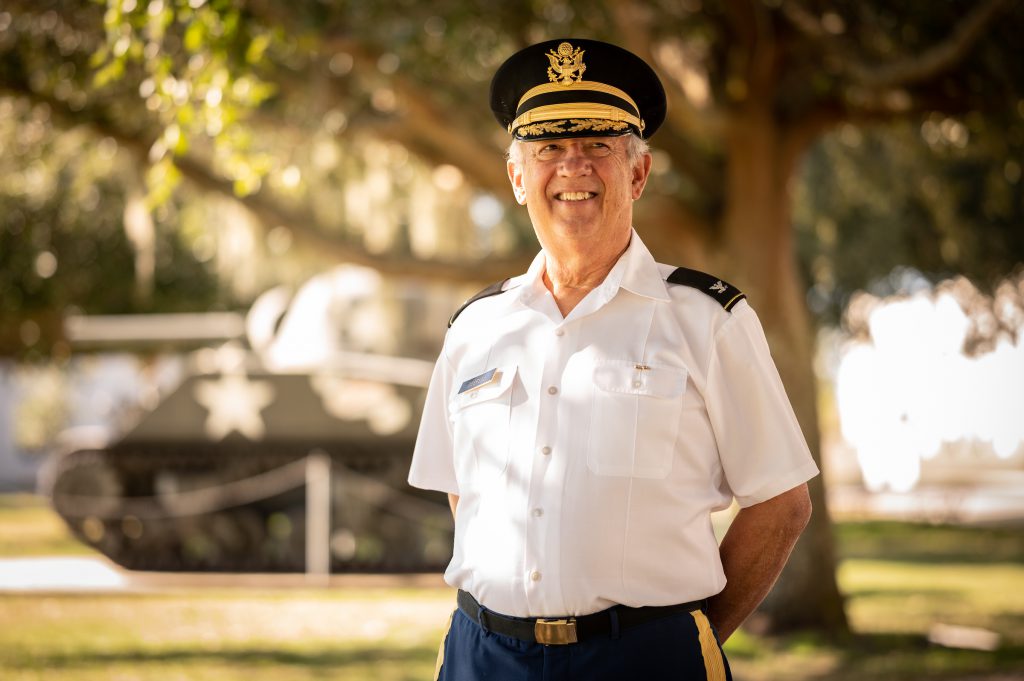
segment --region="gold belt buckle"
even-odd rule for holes
[[[546,645],[564,645],[577,642],[576,618],[566,619],[538,619],[535,623],[535,638],[537,642]]]

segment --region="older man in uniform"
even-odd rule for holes
[[[646,142],[665,118],[665,94],[652,68],[629,51],[598,41],[570,38],[533,45],[508,58],[491,81],[491,109],[513,137],[507,165],[514,196],[527,209],[542,249],[526,273],[483,290],[454,315],[431,382],[409,477],[410,484],[447,493],[455,516],[455,550],[444,579],[460,591],[438,658],[437,675],[446,680],[730,679],[730,671],[720,646],[761,601],[775,581],[811,512],[805,482],[817,473],[767,347],[760,323],[742,293],[715,276],[656,263],[632,227],[632,205],[643,192],[653,161]],[[711,528],[710,512],[728,507],[735,498],[740,509],[720,547]]]

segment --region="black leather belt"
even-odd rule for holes
[[[611,634],[613,618],[617,618],[619,630],[626,629],[646,622],[676,614],[698,610],[706,611],[707,600],[703,600],[666,606],[646,607],[630,607],[618,605],[600,612],[578,617],[554,618],[513,618],[482,608],[473,596],[460,589],[457,596],[458,607],[470,618],[488,631],[525,641],[551,645],[564,645]]]

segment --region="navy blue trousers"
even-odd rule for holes
[[[545,646],[486,631],[458,608],[453,615],[439,651],[435,676],[436,681],[627,681],[635,679],[694,681],[732,681],[731,672],[710,623],[701,611],[676,614],[574,644]]]

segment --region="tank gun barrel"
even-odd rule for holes
[[[169,313],[122,315],[70,315],[65,318],[65,335],[76,351],[100,350],[126,350],[163,348],[176,349],[192,349],[232,340],[241,340],[245,338],[245,315],[237,312],[208,312],[204,313]]]

